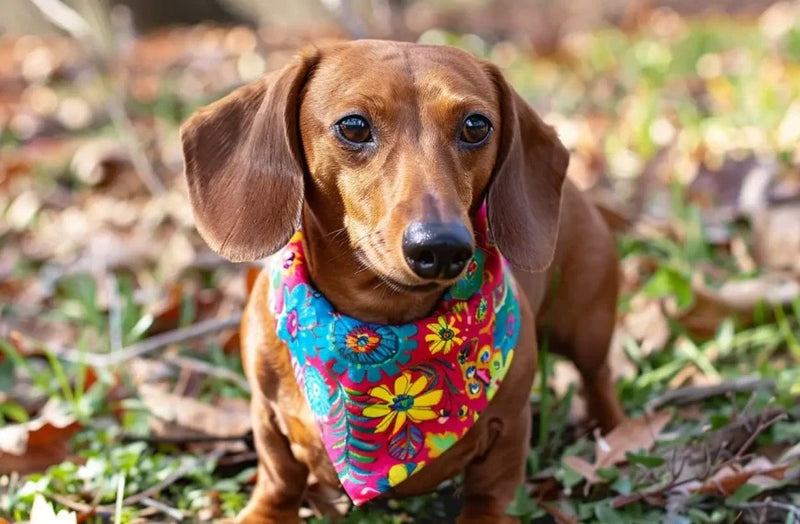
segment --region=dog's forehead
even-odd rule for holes
[[[376,95],[382,92],[388,97],[401,96],[412,90],[418,92],[422,89],[446,93],[456,96],[493,97],[494,89],[493,83],[482,62],[467,52],[451,47],[371,40],[363,40],[343,44],[322,50],[321,58],[313,77],[320,85],[337,86],[328,96],[340,97],[363,93],[365,89]]]

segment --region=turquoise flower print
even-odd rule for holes
[[[520,329],[519,316],[520,315],[518,302],[510,291],[503,294],[502,301],[495,303],[496,314],[494,330],[494,346],[502,351],[504,358],[517,342]],[[507,278],[503,287],[509,289],[510,283]]]
[[[304,365],[306,356],[316,354],[317,347],[324,343],[324,328],[320,328],[319,317],[320,311],[314,307],[311,300],[312,290],[306,284],[298,284],[290,292],[287,285],[283,290],[284,296],[284,311],[278,316],[277,333],[280,339],[286,342],[299,364]]]
[[[411,357],[411,351],[416,348],[416,341],[411,338],[416,334],[417,328],[412,324],[397,326],[392,326],[363,323],[349,317],[337,315],[331,327],[329,347],[324,349],[320,355],[323,361],[334,360],[333,370],[338,373],[346,373],[353,382],[362,382],[366,374],[369,381],[380,381],[382,371],[390,376],[397,374],[400,370],[398,366],[407,363]]]
[[[303,378],[305,395],[313,414],[317,417],[321,418],[329,416],[332,401],[332,395],[331,390],[324,378],[318,370],[311,366],[305,367],[305,374]]]

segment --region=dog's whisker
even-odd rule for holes
[[[348,230],[345,226],[341,228],[337,229],[328,233],[323,236],[331,239],[335,239],[339,237]]]

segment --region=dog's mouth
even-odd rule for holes
[[[421,284],[417,284],[411,285],[400,282],[388,276],[375,272],[379,279],[392,288],[411,293],[426,293],[440,289],[444,286],[438,282],[432,282]]]

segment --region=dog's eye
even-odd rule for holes
[[[491,130],[491,123],[487,118],[481,115],[474,114],[466,118],[463,125],[460,137],[461,141],[467,144],[474,145],[482,143],[488,136]]]
[[[350,142],[358,144],[370,142],[372,139],[371,129],[369,123],[362,117],[353,115],[346,117],[337,122],[336,126],[341,137]]]

